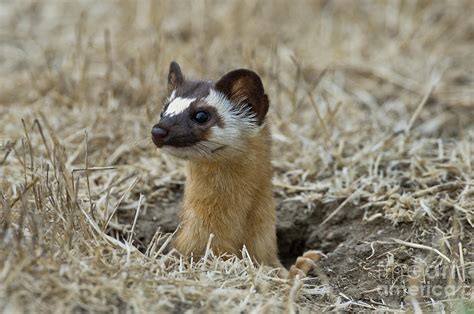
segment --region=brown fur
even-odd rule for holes
[[[245,104],[250,105],[255,114],[259,125],[263,124],[269,108],[269,101],[267,96],[264,91],[263,85],[259,76],[255,72],[245,69],[238,69],[225,74],[216,84],[216,89],[226,95],[233,102],[237,105]]]
[[[271,187],[272,170],[271,163],[271,140],[268,127],[264,126],[256,137],[249,139],[245,148],[246,153],[237,159],[230,159],[215,161],[202,160],[198,161],[189,161],[183,208],[181,214],[181,228],[178,234],[175,244],[176,249],[185,255],[203,255],[211,232],[215,236],[211,246],[216,254],[229,253],[241,256],[241,248],[245,245],[250,255],[256,262],[276,267],[281,267],[277,254],[276,233],[275,229],[276,217]]]
[[[204,255],[210,234],[214,235],[211,244],[212,251],[218,254],[228,253],[242,257],[241,251],[244,245],[253,259],[258,263],[280,268],[280,276],[291,279],[305,276],[315,267],[315,263],[324,255],[318,251],[308,251],[294,263],[289,272],[285,270],[280,262],[277,254],[276,231],[276,218],[275,207],[272,195],[271,138],[266,124],[257,136],[248,140],[245,150],[247,154],[240,158],[214,161],[203,160],[197,161],[189,161],[184,201],[181,213],[181,227],[175,241],[175,247],[181,254],[199,256]]]

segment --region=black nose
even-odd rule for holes
[[[152,129],[151,133],[152,135],[152,139],[156,146],[160,147],[163,146],[164,140],[168,134],[168,130],[162,128],[157,125],[155,125]]]
[[[152,128],[152,135],[155,137],[163,138],[164,136],[165,138],[168,133],[168,131],[164,129],[157,126],[156,126]]]

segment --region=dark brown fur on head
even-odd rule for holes
[[[255,113],[259,124],[262,124],[267,113],[268,112],[269,104],[268,98],[264,91],[263,85],[260,78],[256,73],[246,69],[238,69],[230,72],[224,75],[215,85],[216,89],[224,94],[235,104],[240,105],[245,104],[250,106]]]
[[[250,70],[242,69],[229,72],[216,82],[186,80],[179,65],[173,61],[169,66],[168,83],[168,96],[159,123],[152,128],[152,137],[154,142],[158,147],[191,148],[196,146],[200,151],[200,155],[207,155],[226,147],[236,147],[250,134],[263,125],[269,106],[269,102],[261,81],[258,75]],[[206,118],[201,121],[196,119],[197,113]],[[186,156],[190,155],[190,149],[188,149]],[[177,153],[176,148],[172,152]]]
[[[174,61],[170,63],[168,78],[168,93],[171,94],[171,92],[184,82],[184,77],[181,71],[179,64]]]

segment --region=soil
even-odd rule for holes
[[[280,259],[287,268],[307,250],[316,249],[323,252],[328,256],[319,263],[320,267],[314,272],[316,284],[329,284],[333,297],[342,295],[353,300],[378,300],[389,306],[399,307],[406,295],[408,272],[413,265],[415,255],[424,259],[423,252],[416,252],[411,249],[400,249],[399,245],[393,244],[393,238],[406,239],[412,232],[412,224],[406,223],[395,226],[386,219],[378,218],[370,222],[363,219],[363,211],[352,205],[346,205],[325,224],[321,225],[322,221],[339,206],[341,202],[334,202],[329,204],[313,203],[311,207],[298,201],[285,201],[276,194],[278,220],[277,225],[277,235]],[[165,233],[172,233],[178,227],[178,215],[183,192],[183,185],[177,185],[171,189],[167,188],[164,197],[153,207],[148,207],[144,213],[138,217],[135,233],[135,240],[141,249],[145,249],[158,228]],[[131,223],[134,218],[134,211],[126,210],[119,210],[119,219],[121,223]]]

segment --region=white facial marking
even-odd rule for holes
[[[173,116],[178,114],[182,112],[187,109],[190,105],[190,104],[196,100],[196,98],[184,98],[179,97],[172,99],[165,112],[164,115],[169,116]]]
[[[242,105],[239,106],[231,102],[226,95],[216,90],[211,88],[208,95],[202,101],[215,108],[223,123],[222,126],[217,125],[210,127],[210,133],[206,140],[201,141],[189,147],[179,147],[165,146],[161,148],[163,152],[176,157],[189,160],[199,158],[215,158],[209,156],[227,156],[228,152],[240,152],[245,151],[245,147],[246,139],[257,135],[264,125],[258,125],[256,116],[249,106]],[[169,105],[163,115],[170,116],[176,115],[186,110],[195,99],[177,97],[174,91],[168,99]]]
[[[234,147],[239,146],[244,138],[255,134],[259,131],[261,127],[257,125],[255,114],[248,108],[242,107],[239,109],[223,94],[215,90],[211,89],[209,95],[204,99],[208,104],[215,107],[217,110],[224,123],[224,128],[214,127],[211,130],[211,134],[210,138],[213,142]]]

